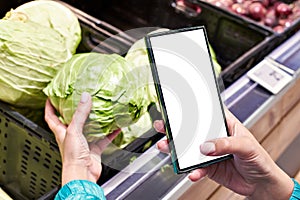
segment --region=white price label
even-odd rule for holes
[[[291,80],[292,82],[292,76],[287,73],[284,71],[266,60],[264,60],[259,63],[247,73],[248,77],[262,86],[274,94],[276,94],[282,90]]]

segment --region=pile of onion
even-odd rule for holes
[[[239,15],[247,17],[252,19],[263,25],[267,26],[271,28],[276,32],[280,33],[284,31],[288,27],[292,25],[292,23],[300,17],[300,0],[297,0],[289,4],[278,0],[203,0],[218,7],[221,7],[225,9],[233,12]]]

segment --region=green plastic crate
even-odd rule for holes
[[[54,139],[52,133],[46,131],[21,115],[17,112],[13,110],[7,105],[1,102],[0,103],[0,181],[1,187],[14,199],[36,199],[44,195],[55,188],[60,184],[61,168],[61,161],[59,151]]]

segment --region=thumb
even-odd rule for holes
[[[92,105],[91,96],[89,93],[85,92],[83,92],[81,96],[81,98],[77,108],[72,118],[72,120],[68,128],[69,129],[74,130],[68,133],[72,133],[76,134],[80,133],[81,135],[83,128],[83,127],[90,113],[90,112]]]
[[[237,136],[238,137],[230,136],[232,137],[221,138],[209,141],[206,142],[200,145],[200,152],[205,155],[210,156],[219,156],[227,154],[233,154],[241,158],[249,158],[249,156],[255,154],[256,148],[257,150],[256,142],[251,139],[250,137],[242,136],[241,137]]]

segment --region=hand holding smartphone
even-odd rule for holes
[[[223,105],[220,97],[220,93],[209,50],[205,28],[202,26],[168,31],[148,35],[145,39],[154,82],[162,113],[162,116],[165,123],[166,133],[169,140],[171,155],[175,173],[183,173],[221,161],[231,157],[230,155],[218,156],[206,156],[201,154],[199,148],[200,144],[208,140],[228,136],[228,130],[224,115]]]

